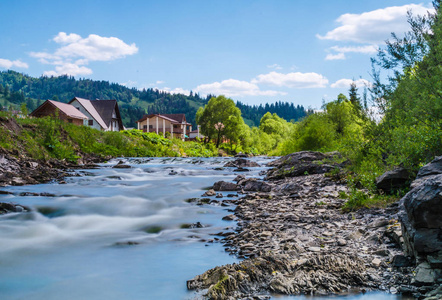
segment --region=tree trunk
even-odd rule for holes
[[[218,131],[218,135],[217,140],[216,147],[219,148],[219,144],[221,139],[221,131]]]

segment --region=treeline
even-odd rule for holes
[[[206,105],[212,96],[201,97],[199,94],[191,92],[190,95],[174,94],[150,88],[141,90],[126,87],[122,85],[105,81],[96,81],[88,79],[76,79],[71,76],[48,77],[44,76],[37,78],[31,77],[11,70],[0,72],[0,101],[0,105],[5,106],[13,105],[17,109],[22,103],[26,103],[28,110],[32,111],[45,100],[50,99],[63,102],[67,102],[76,96],[88,99],[116,99],[119,104],[125,126],[134,127],[136,121],[146,113],[185,113],[188,121],[195,125],[195,115],[199,107]],[[267,111],[275,112],[287,120],[297,120],[305,116],[306,112],[302,106],[279,102],[274,104],[266,104],[262,106],[250,106],[237,102],[250,126],[258,126],[261,118]]]
[[[305,110],[304,106],[296,105],[292,104],[294,103],[282,102],[281,101],[274,103],[270,104],[266,103],[265,105],[260,104],[259,106],[256,105],[252,106],[244,104],[238,101],[236,105],[241,111],[242,117],[252,122],[248,125],[258,126],[262,117],[267,113],[276,114],[287,121],[295,122],[301,119],[306,116],[309,112]]]

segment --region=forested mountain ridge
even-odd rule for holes
[[[114,99],[118,101],[123,121],[126,127],[136,127],[136,121],[146,113],[185,113],[188,121],[195,125],[195,115],[198,108],[207,104],[212,95],[202,97],[198,94],[191,92],[189,96],[181,94],[172,94],[152,88],[140,90],[133,88],[129,88],[120,84],[88,79],[76,79],[70,76],[48,77],[44,76],[37,78],[10,70],[0,72],[0,106],[8,108],[11,106],[17,108],[24,102],[30,112],[46,100],[50,99],[63,102],[67,102],[76,96],[88,99]],[[237,102],[237,106],[241,109],[245,122],[252,126],[259,126],[260,119],[267,112],[276,113],[287,121],[298,120],[308,114],[302,106],[279,102],[257,106],[252,106]]]

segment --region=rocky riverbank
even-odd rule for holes
[[[52,159],[47,161],[41,160],[34,160],[23,156],[18,158],[9,154],[0,154],[0,186],[13,185],[22,185],[43,183],[53,181],[63,182],[63,178],[71,174],[72,169],[92,168],[97,167],[96,163],[104,160],[102,158],[89,156],[83,158],[79,164],[74,165],[65,161]]]
[[[382,290],[392,293],[401,293],[421,297],[426,293],[437,289],[440,284],[435,276],[431,283],[416,282],[415,265],[412,257],[405,255],[402,249],[403,241],[401,226],[399,221],[400,207],[396,204],[384,209],[363,209],[353,213],[343,214],[342,207],[345,201],[339,196],[348,192],[346,186],[329,177],[327,172],[337,173],[342,166],[332,162],[337,153],[325,154],[314,152],[299,152],[282,158],[270,164],[273,168],[267,174],[266,182],[238,176],[235,184],[219,182],[214,185],[214,190],[232,190],[247,194],[236,202],[237,206],[230,219],[238,221],[236,231],[220,233],[226,250],[244,259],[241,263],[217,267],[197,276],[187,282],[187,288],[201,290],[209,299],[266,299],[271,293],[288,294],[313,294],[322,295],[346,292],[351,288],[357,288],[361,290]]]

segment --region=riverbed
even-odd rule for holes
[[[113,160],[94,170],[78,170],[62,184],[55,183],[26,186],[1,188],[13,194],[0,196],[0,202],[11,202],[30,207],[32,212],[7,214],[0,217],[0,299],[108,299],[192,299],[196,294],[186,290],[186,281],[214,266],[237,262],[237,258],[225,252],[221,243],[213,242],[215,233],[234,229],[236,224],[231,221],[223,221],[222,217],[232,213],[233,206],[211,205],[196,205],[185,200],[201,196],[214,182],[221,180],[230,181],[240,174],[233,169],[222,166],[232,158],[136,158]],[[397,299],[396,296],[384,294],[369,294],[345,297],[355,299]],[[247,177],[260,177],[259,173],[267,168],[259,167],[247,172]],[[125,169],[112,168],[120,161],[132,167]],[[263,165],[270,160],[264,158],[253,158],[258,164]],[[275,299],[312,299],[302,297],[275,297]],[[227,197],[228,192],[223,192],[224,199],[237,199]]]

